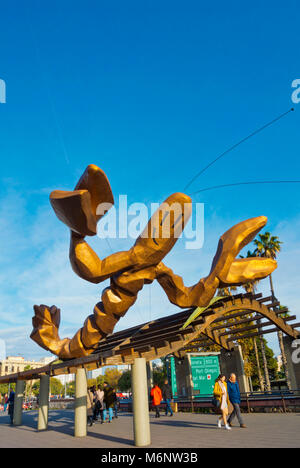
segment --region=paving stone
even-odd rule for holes
[[[151,448],[206,448],[227,447],[272,447],[283,448],[300,447],[300,413],[278,414],[247,414],[243,416],[248,429],[242,429],[236,424],[230,432],[216,427],[216,416],[212,415],[183,413],[178,413],[171,417],[163,416],[159,419],[155,419],[152,412],[150,416],[151,430]],[[35,448],[42,447],[67,447],[74,448],[79,447],[108,448],[121,447],[128,448],[133,447],[133,427],[132,414],[126,413],[121,413],[118,419],[104,424],[97,423],[88,428],[88,436],[83,438],[74,438],[74,411],[67,410],[55,411],[49,411],[49,427],[47,431],[37,432],[37,411],[23,412],[23,425],[16,427],[9,426],[9,417],[0,413],[0,448],[27,447]]]

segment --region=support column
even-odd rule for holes
[[[237,380],[239,384],[240,393],[250,392],[249,383],[245,374],[244,368],[244,364],[241,347],[240,345],[235,345],[233,351],[229,352],[225,351],[226,350],[221,350],[220,361],[221,372],[229,378],[230,374],[232,373],[236,374]]]
[[[149,445],[151,441],[150,432],[150,426],[148,404],[147,375],[145,358],[136,358],[132,367],[132,380],[133,402],[133,417],[134,439],[135,446],[141,447]]]
[[[13,425],[17,426],[22,424],[22,412],[23,400],[25,388],[25,381],[23,380],[17,380],[16,385],[14,403],[13,424]]]
[[[193,386],[191,370],[191,366],[190,355],[187,353],[184,357],[179,359],[175,358],[175,367],[177,387],[177,394],[182,397],[186,397],[191,398],[193,394]]]
[[[244,363],[243,355],[242,353],[242,349],[240,345],[238,345],[234,348],[234,352],[236,353],[236,361],[237,375],[239,383],[240,391],[243,393],[249,392],[250,390],[249,382],[245,374]]]
[[[75,434],[74,432],[75,437],[83,437],[87,435],[87,383],[86,372],[84,368],[80,368],[76,370],[75,385]]]
[[[49,375],[42,375],[40,379],[39,403],[38,418],[38,431],[46,430],[48,427],[48,422],[49,400],[49,389],[50,379]]]

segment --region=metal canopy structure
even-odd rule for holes
[[[299,337],[300,333],[297,329],[300,323],[291,323],[296,317],[282,317],[288,310],[283,308],[278,309],[279,303],[272,301],[272,297],[263,298],[261,294],[254,294],[248,293],[226,297],[205,310],[190,326],[183,330],[183,326],[194,309],[185,310],[179,313],[148,322],[128,329],[111,334],[99,342],[97,348],[92,355],[65,361],[55,362],[43,367],[0,377],[0,383],[16,382],[18,380],[28,380],[37,379],[45,374],[52,376],[73,373],[79,368],[90,370],[109,365],[133,364],[135,359],[142,357],[149,361],[171,354],[183,354],[187,351],[203,349],[215,343],[228,351],[232,349],[235,341],[256,336],[275,332],[279,330],[294,339]]]

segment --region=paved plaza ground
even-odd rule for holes
[[[199,414],[178,413],[171,417],[162,416],[159,420],[155,419],[152,412],[150,416],[151,428],[151,448],[181,448],[252,447],[300,447],[300,413],[276,414],[246,414],[245,419],[248,429],[242,429],[237,426],[228,431],[216,428],[216,416]],[[121,413],[118,419],[104,424],[96,423],[92,428],[88,427],[88,436],[84,438],[77,438],[73,437],[74,425],[74,413],[70,410],[54,411],[49,411],[49,429],[44,432],[37,432],[37,411],[23,412],[23,425],[18,427],[10,427],[8,416],[0,414],[0,448],[29,447],[34,448],[38,447],[103,448],[114,448],[118,447],[133,448],[133,427],[132,414],[126,413]]]

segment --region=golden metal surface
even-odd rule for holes
[[[86,320],[82,328],[71,338],[60,339],[58,333],[60,318],[60,311],[56,306],[49,307],[45,305],[34,306],[33,329],[30,337],[44,348],[64,359],[79,357],[91,354],[97,346],[100,339],[111,333],[118,321],[136,301],[138,293],[145,285],[157,280],[173,304],[183,308],[188,307],[207,306],[219,287],[242,284],[251,280],[260,279],[272,273],[277,265],[274,260],[253,258],[235,259],[241,249],[250,242],[267,222],[267,218],[262,216],[244,221],[230,228],[220,239],[217,251],[209,275],[190,288],[185,286],[181,277],[176,275],[161,262],[172,249],[190,217],[193,204],[189,196],[178,192],[169,196],[153,215],[144,230],[130,250],[113,254],[102,260],[87,243],[84,238],[88,235],[95,235],[97,222],[104,215],[97,212],[98,205],[102,203],[113,204],[113,197],[109,183],[103,171],[94,165],[89,165],[73,191],[55,191],[51,193],[50,200],[57,217],[71,229],[70,252],[70,261],[75,274],[92,283],[99,283],[110,278],[110,286],[102,291],[101,302],[95,305],[93,313]],[[166,236],[166,224],[167,219],[168,236]]]

